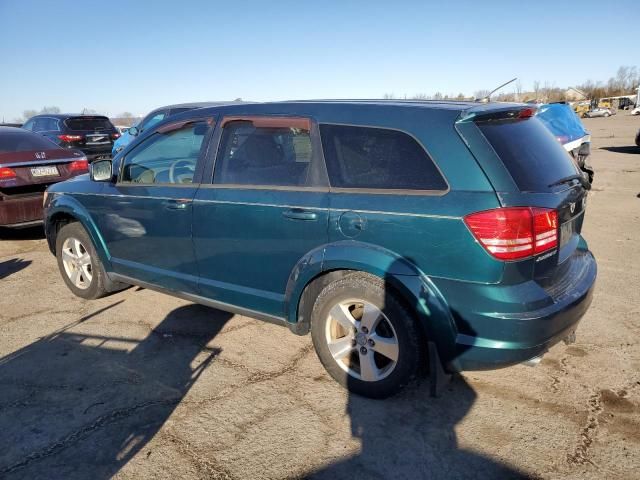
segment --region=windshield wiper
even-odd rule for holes
[[[584,174],[573,174],[575,175],[568,176],[561,179],[548,185],[548,187],[552,187],[563,184],[567,183],[573,180],[579,180],[581,184],[585,189],[590,190],[591,185],[587,179]]]

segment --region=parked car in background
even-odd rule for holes
[[[194,109],[227,104],[232,102],[196,102],[192,103],[188,103],[164,106],[156,109],[147,114],[141,121],[128,129],[114,144],[112,148],[112,154],[114,155],[125,148],[134,138],[161,121],[171,116]]]
[[[63,148],[81,150],[86,156],[89,162],[98,159],[110,158],[113,144],[121,135],[106,116],[70,114],[43,114],[32,117],[24,124],[22,128],[45,136]]]
[[[115,125],[116,130],[122,135],[125,133],[129,130],[130,126]]]
[[[553,134],[569,154],[574,158],[581,170],[585,172],[589,178],[589,182],[593,183],[594,173],[593,168],[587,163],[587,159],[590,154],[590,135],[570,105],[564,102],[558,102],[558,103],[544,104],[538,106],[537,116]]]
[[[140,285],[203,304],[289,326],[297,334],[311,333],[317,354],[332,377],[358,395],[387,397],[412,380],[429,357],[431,372],[488,369],[536,360],[561,339],[570,340],[591,301],[597,264],[581,234],[589,183],[529,105],[467,102],[409,102],[395,101],[318,101],[233,105],[193,110],[171,117],[145,130],[135,144],[113,158],[91,164],[91,177],[51,186],[46,201],[46,236],[67,287],[81,298],[97,298],[128,285]]]
[[[7,127],[0,127],[0,226],[18,227],[31,225],[42,221],[43,193],[48,186],[88,171],[88,163],[86,157],[81,151],[64,149],[42,136],[19,128]]]
[[[608,117],[612,115],[612,109],[608,108],[597,107],[593,109],[583,113],[583,117],[591,118],[598,117]]]

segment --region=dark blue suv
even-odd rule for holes
[[[209,306],[287,325],[295,334],[310,334],[321,362],[336,380],[362,396],[385,397],[396,392],[428,364],[431,373],[503,367],[538,358],[559,340],[570,338],[590,303],[597,265],[581,234],[589,182],[528,105],[435,102],[317,101],[232,105],[200,109],[177,115],[146,131],[112,160],[93,163],[90,175],[49,187],[46,201],[46,235],[67,286],[82,298],[96,298],[129,285],[140,285]]]

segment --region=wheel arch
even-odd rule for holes
[[[326,245],[302,258],[289,279],[285,296],[285,315],[291,330],[296,334],[303,335],[309,333],[311,311],[315,300],[322,289],[331,282],[355,272],[363,272],[382,279],[400,298],[414,314],[426,338],[432,341],[437,345],[441,357],[445,362],[455,356],[455,340],[457,332],[453,318],[446,302],[435,285],[411,260],[400,256],[378,246],[352,241]]]
[[[55,255],[56,241],[59,230],[66,224],[74,222],[79,222],[87,232],[99,257],[106,269],[110,270],[111,265],[109,252],[103,239],[95,223],[85,208],[75,199],[66,195],[60,195],[53,199],[47,210],[44,227],[49,248],[51,252]]]

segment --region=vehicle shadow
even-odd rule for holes
[[[14,228],[0,227],[0,240],[39,240],[45,238],[44,228],[40,225],[26,228]]]
[[[634,154],[636,155],[640,154],[640,147],[636,146],[611,146],[609,147],[600,147],[600,150],[601,149],[616,153],[630,154]]]
[[[0,280],[13,274],[27,267],[32,263],[31,260],[25,260],[18,258],[15,258],[1,262],[0,263]]]
[[[84,323],[91,317],[116,306],[121,300],[0,359],[0,453],[0,478],[107,479],[113,476],[151,440],[220,351],[206,346],[220,331],[232,315],[197,305],[188,305],[175,309],[142,340],[113,335],[82,333]]]
[[[371,479],[452,479],[463,478],[486,479],[524,479],[530,477],[516,469],[459,446],[455,428],[470,411],[478,395],[460,375],[454,375],[437,398],[430,397],[429,379],[420,379],[417,385],[408,387],[396,396],[382,400],[373,400],[349,393],[346,410],[350,418],[352,436],[361,440],[361,449],[359,454],[346,460],[336,462],[309,474],[308,478],[329,480],[362,478]],[[385,296],[393,295],[394,290],[389,274],[385,280]],[[465,324],[465,331],[472,332],[469,326]],[[389,271],[395,271],[393,264]]]

